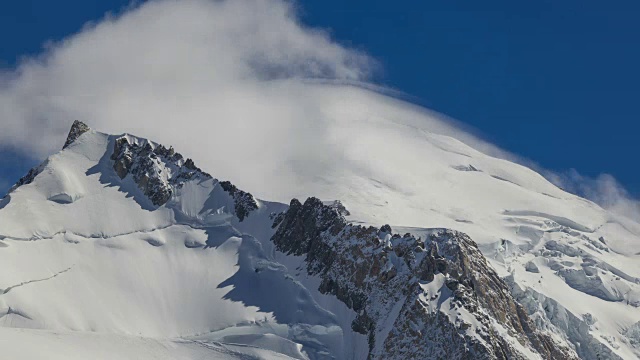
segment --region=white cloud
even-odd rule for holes
[[[325,31],[303,27],[296,17],[295,4],[282,0],[159,0],[133,6],[120,15],[108,17],[57,43],[49,44],[41,56],[24,60],[17,68],[4,71],[0,76],[0,146],[41,159],[59,149],[73,119],[80,119],[97,129],[111,133],[129,132],[173,145],[215,176],[228,179],[261,195],[284,201],[291,188],[304,186],[306,180],[335,171],[337,160],[343,158],[345,149],[332,138],[330,123],[363,115],[397,117],[435,132],[452,135],[486,153],[521,162],[526,161],[481,140],[455,121],[381,94],[388,91],[365,83],[377,68],[376,62],[361,52],[336,44]],[[602,200],[595,190],[587,195],[615,208],[626,195],[623,190]],[[331,80],[321,84],[309,78]],[[611,187],[593,188],[608,191]]]
[[[594,178],[582,175],[576,169],[569,169],[571,170],[561,173],[546,172],[545,175],[551,182],[565,190],[591,200],[603,207],[619,215],[621,215],[640,223],[640,201],[634,199],[624,187],[610,174],[601,174]]]
[[[232,151],[240,161],[262,156],[262,161],[252,161],[254,177],[267,172],[278,173],[276,164],[283,163],[294,146],[319,146],[316,128],[320,130],[321,122],[314,120],[322,106],[307,91],[303,78],[321,78],[348,81],[365,80],[377,66],[366,54],[333,43],[324,31],[304,27],[299,23],[292,3],[280,0],[245,0],[223,1],[193,0],[162,0],[146,2],[123,13],[86,26],[81,32],[48,47],[40,57],[27,59],[14,70],[6,71],[0,78],[0,146],[41,158],[59,149],[73,119],[82,119],[98,130],[113,133],[129,132],[172,144],[204,165],[215,165],[210,171],[220,176],[235,177],[238,163],[206,160],[226,158]]]
[[[106,130],[143,130],[153,123],[157,126],[184,125],[188,116],[204,107],[216,108],[201,112],[193,119],[199,122],[220,120],[206,117],[225,115],[233,122],[240,116],[255,114],[252,110],[275,111],[263,108],[271,103],[266,95],[262,95],[265,80],[278,78],[321,77],[351,80],[365,79],[375,64],[366,56],[333,43],[324,32],[302,27],[296,19],[294,9],[288,1],[272,0],[209,1],[203,0],[173,1],[149,1],[116,17],[108,17],[95,24],[86,26],[81,32],[58,43],[50,44],[46,52],[37,58],[24,60],[15,71],[5,72],[0,80],[0,114],[3,130],[0,134],[0,143],[21,149],[26,145],[41,157],[57,148],[72,119],[85,119]]]

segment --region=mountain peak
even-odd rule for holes
[[[327,176],[320,181],[333,187],[310,185],[317,197],[283,203],[260,200],[229,182],[215,179],[170,147],[130,134],[104,134],[75,120],[63,149],[21,178],[0,205],[0,339],[6,339],[7,327],[37,328],[58,337],[61,331],[74,331],[84,343],[82,332],[98,332],[110,337],[137,334],[133,339],[180,339],[177,344],[202,349],[209,344],[221,344],[258,351],[276,351],[297,359],[341,358],[368,359],[440,358],[553,359],[636,359],[640,353],[640,280],[633,256],[637,256],[640,228],[612,219],[591,204],[554,189],[529,169],[476,153],[460,143],[426,134],[424,143],[414,149],[420,160],[379,173],[348,164],[349,177]],[[367,152],[359,161],[374,161],[384,154]],[[403,129],[394,135],[401,139],[411,135]],[[32,301],[46,295],[47,302]],[[409,184],[420,179],[424,185]]]
[[[90,127],[83,122],[79,121],[80,120],[75,120],[73,123],[71,128],[69,132],[63,148],[64,149],[68,147],[71,144],[80,136],[90,130],[91,130]]]

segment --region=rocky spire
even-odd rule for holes
[[[64,145],[63,148],[64,149],[68,147],[71,144],[79,137],[83,134],[90,130],[90,128],[84,123],[78,120],[75,120],[70,130]]]

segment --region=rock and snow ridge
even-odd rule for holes
[[[352,324],[352,330],[369,336],[370,358],[393,359],[419,359],[442,358],[471,359],[523,359],[533,354],[549,359],[565,359],[576,358],[575,353],[543,332],[537,331],[523,308],[515,302],[506,285],[489,266],[473,241],[464,234],[446,229],[429,229],[425,240],[408,233],[403,236],[393,234],[388,224],[379,229],[350,224],[334,209],[323,204],[317,198],[308,198],[303,205],[294,198],[285,214],[276,218],[274,225],[278,229],[272,239],[278,249],[286,253],[305,257],[307,273],[321,277],[320,292],[334,295],[358,314]]]
[[[509,227],[516,229],[516,238],[476,244],[470,237],[456,230],[369,226],[368,220],[349,213],[351,201],[325,203],[313,197],[302,203],[294,199],[289,205],[259,200],[229,182],[216,180],[170,148],[130,135],[112,136],[95,132],[81,122],[75,122],[63,149],[21,179],[0,202],[0,312],[0,346],[6,354],[21,353],[15,342],[62,335],[77,355],[104,351],[99,342],[116,345],[124,339],[147,350],[137,353],[134,349],[122,358],[170,358],[175,357],[340,359],[469,358],[633,358],[638,345],[638,274],[612,246],[612,228],[634,233],[633,224],[612,220],[597,228],[581,225],[580,219],[533,210],[503,211]],[[455,171],[480,173],[486,165],[448,166]],[[589,299],[578,305],[568,302],[553,289],[570,293],[576,299]],[[474,231],[482,223],[458,218],[455,222]],[[514,182],[500,180],[500,186],[514,186]],[[491,170],[505,180],[509,173]],[[34,349],[27,358],[39,358]]]

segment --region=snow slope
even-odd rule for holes
[[[509,161],[489,156],[450,136],[443,135],[446,131],[435,132],[427,117],[419,111],[408,111],[405,103],[400,104],[383,96],[354,91],[338,100],[322,88],[317,95],[330,99],[323,118],[328,124],[323,128],[327,141],[341,152],[329,165],[310,156],[306,169],[316,167],[327,171],[305,175],[303,188],[294,188],[288,195],[302,198],[312,195],[325,199],[340,199],[351,214],[348,220],[374,226],[384,223],[412,228],[452,228],[469,234],[502,277],[512,275],[517,284],[557,303],[561,313],[569,313],[578,318],[575,323],[557,319],[557,313],[545,313],[543,305],[536,309],[545,325],[580,348],[593,342],[594,351],[586,351],[582,356],[596,358],[599,350],[608,358],[610,352],[624,358],[635,358],[640,355],[632,329],[637,328],[640,317],[638,299],[640,288],[640,225],[632,220],[607,212],[592,202],[561,190],[533,170]],[[539,269],[539,273],[525,270],[531,260]],[[565,334],[573,326],[580,326],[580,333]]]
[[[300,272],[300,259],[276,252],[269,240],[273,234],[271,214],[285,210],[287,205],[256,200],[257,208],[241,223],[234,214],[234,197],[214,178],[204,176],[177,186],[166,205],[154,205],[130,176],[121,179],[113,169],[112,155],[117,137],[89,130],[38,168],[32,181],[14,189],[0,203],[0,352],[7,354],[24,354],[25,358],[39,358],[38,348],[24,349],[24,343],[36,341],[75,351],[72,355],[84,359],[87,353],[103,355],[114,348],[133,359],[141,348],[165,358],[231,357],[284,358],[365,358],[368,351],[367,338],[350,330],[356,314],[333,296],[320,294],[317,280]],[[385,117],[356,109],[350,122],[332,122],[327,135],[341,145],[342,157],[329,171],[307,180],[305,189],[292,188],[290,196],[314,195],[324,200],[340,199],[349,211],[349,221],[376,226],[387,223],[418,235],[425,228],[452,228],[466,233],[474,240],[496,270],[512,284],[512,291],[539,326],[573,347],[582,358],[636,358],[640,352],[640,265],[640,225],[628,219],[617,217],[586,200],[562,191],[528,168],[484,154],[451,137],[427,131],[417,121]],[[128,141],[155,148],[159,145],[127,134]],[[159,169],[159,176],[169,179],[177,169],[168,165]]]
[[[234,215],[232,198],[215,179],[205,178],[187,182],[174,193],[169,203],[159,207],[152,205],[129,176],[121,181],[109,165],[108,157],[117,137],[91,131],[85,134],[63,151],[50,157],[32,183],[18,187],[3,200],[0,218],[0,264],[0,326],[21,328],[105,333],[139,337],[130,341],[148,344],[146,339],[197,338],[205,344],[229,343],[266,348],[294,358],[306,358],[308,353],[327,351],[322,344],[328,344],[330,352],[348,358],[358,351],[358,345],[346,340],[335,312],[346,307],[335,299],[321,308],[305,288],[286,276],[286,268],[269,260],[255,236],[268,239],[271,231],[269,214],[284,209],[282,204],[258,202],[258,208],[242,225]],[[46,337],[45,333],[20,332],[22,337],[39,336]],[[363,339],[353,336],[354,343],[363,343]],[[69,342],[75,341],[76,335],[68,335]],[[306,343],[304,354],[300,343]],[[199,338],[207,333],[206,341]],[[261,294],[258,300],[252,293]],[[251,230],[252,236],[242,230]]]
[[[36,360],[46,359],[53,360],[85,359],[108,360],[116,359],[127,360],[221,359],[228,360],[265,358],[283,360],[296,358],[276,352],[249,345],[182,340],[171,340],[137,337],[107,333],[107,334],[83,332],[67,332],[39,330],[0,328],[0,355],[7,359]]]

